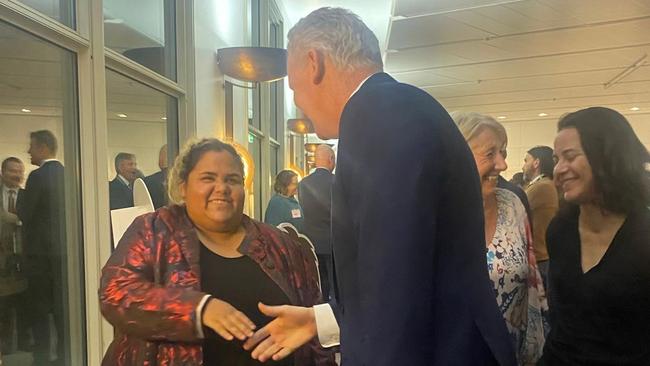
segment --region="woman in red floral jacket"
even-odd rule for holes
[[[273,227],[254,221],[243,214],[244,192],[244,167],[241,159],[232,146],[215,139],[204,139],[188,145],[178,157],[170,174],[170,198],[177,203],[137,218],[124,235],[115,251],[103,269],[99,293],[103,315],[116,329],[116,336],[104,358],[103,365],[211,365],[246,366],[259,364],[242,347],[243,341],[270,320],[261,313],[256,305],[260,302],[272,305],[288,304],[310,306],[321,302],[315,257],[310,247]],[[300,366],[335,365],[333,355],[319,346],[316,338],[297,351],[291,359],[274,364]]]

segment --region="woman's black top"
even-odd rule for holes
[[[543,360],[545,365],[650,365],[650,209],[638,208],[629,214],[599,263],[586,273],[582,273],[580,241],[578,225],[579,207],[569,207],[554,218],[547,230],[547,241],[550,258],[549,279],[553,291],[550,298],[551,330],[545,344]]]
[[[277,305],[290,304],[287,296],[278,286],[253,260],[246,256],[235,258],[225,258],[213,252],[201,244],[200,261],[202,291],[228,303],[243,313],[260,329],[272,319],[267,317],[260,312],[257,306],[258,302],[262,302],[268,305]],[[232,341],[226,341],[211,329],[204,327],[203,357],[205,366],[233,366],[276,365],[289,366],[294,364],[291,356],[279,362],[268,361],[264,364],[252,359],[250,351],[246,351],[242,348],[243,343],[236,338]]]

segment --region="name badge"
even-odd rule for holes
[[[301,218],[301,210],[299,209],[292,209],[291,214],[292,214],[292,218]]]

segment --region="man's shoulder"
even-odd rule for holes
[[[144,183],[158,181],[163,179],[163,171],[159,171],[157,172],[147,176],[143,179],[146,182]]]

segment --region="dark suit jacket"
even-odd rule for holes
[[[341,117],[338,151],[338,164],[332,194],[332,239],[337,283],[335,312],[341,329],[341,350],[344,365],[394,366],[515,364],[514,348],[510,341],[503,318],[497,307],[488,274],[486,261],[482,199],[477,170],[469,148],[448,114],[430,95],[414,87],[397,82],[384,72],[371,77],[347,103]]]
[[[109,182],[109,188],[110,208],[111,210],[129,207],[133,207],[134,203],[133,198],[133,193],[131,189],[122,182],[117,175],[113,180]]]
[[[154,205],[154,208],[157,209],[167,204],[167,199],[166,182],[168,170],[165,169],[158,172],[148,176],[143,179],[148,189]]]
[[[331,235],[331,193],[334,176],[331,172],[323,168],[317,168],[313,173],[303,179],[300,183],[298,189],[299,200],[303,209],[304,217],[304,232],[311,240],[315,247],[316,253],[321,254],[331,254],[332,250],[330,241]]]
[[[23,252],[25,256],[28,273],[42,273],[53,274],[59,277],[61,259],[65,250],[65,223],[64,168],[59,161],[49,161],[30,173],[26,183],[25,191],[17,206],[18,215],[23,224],[23,241],[24,245]]]

